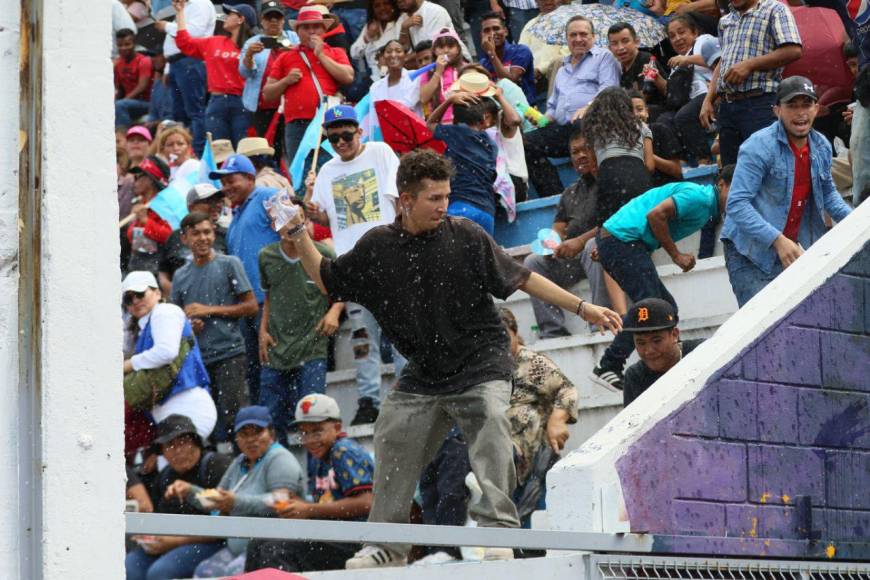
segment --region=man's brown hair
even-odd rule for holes
[[[415,196],[423,189],[422,182],[425,178],[434,181],[449,181],[453,174],[453,166],[449,159],[426,149],[418,149],[402,156],[397,174],[397,185],[399,192],[408,192]]]

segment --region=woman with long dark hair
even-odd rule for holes
[[[205,131],[211,132],[213,139],[231,139],[234,148],[245,135],[251,123],[252,114],[243,107],[242,98],[245,82],[239,71],[241,49],[251,34],[251,29],[256,23],[256,14],[251,7],[243,4],[233,5],[224,5],[225,19],[223,23],[223,34],[194,39],[187,31],[184,15],[184,0],[173,0],[178,28],[176,43],[180,51],[188,56],[205,61],[209,99],[205,114]]]

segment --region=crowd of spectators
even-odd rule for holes
[[[679,0],[615,3],[660,22],[663,41],[643,47],[634,25],[620,20],[601,31],[584,15],[564,19],[564,38],[544,40],[533,29],[563,6],[559,0],[354,0],[348,1],[254,0],[225,4],[204,0],[113,0],[116,141],[123,314],[128,496],[144,512],[407,522],[413,503],[423,523],[528,526],[531,512],[543,504],[542,479],[562,450],[577,416],[577,391],[551,360],[523,345],[514,315],[492,303],[520,288],[530,295],[540,338],[567,337],[566,311],[616,336],[588,379],[623,393],[626,406],[698,344],[678,338],[679,306],[660,279],[650,253],[661,248],[684,273],[697,261],[675,244],[700,231],[698,258],[709,257],[719,227],[729,279],[741,307],[870,194],[870,36],[867,10],[839,0],[809,1],[838,11],[847,34],[830,59],[848,68],[853,85],[836,101],[804,75],[783,78],[783,67],[802,61],[803,39],[788,4],[775,0]],[[127,578],[215,577],[268,567],[294,571],[403,565],[411,547],[150,536],[133,538],[127,558]],[[553,227],[559,239],[548,255],[509,256],[493,239],[497,220],[523,220],[516,204],[532,197],[560,196]],[[375,459],[345,432],[337,402],[324,394],[342,324],[349,330],[358,402],[350,425],[375,424]],[[417,141],[397,152],[376,104],[389,100]],[[187,216],[175,223],[155,202],[170,185],[186,194]],[[424,547],[410,556],[428,564],[460,558],[460,551]],[[690,168],[715,165],[718,173],[710,185],[683,180]],[[565,291],[588,278],[590,294],[584,301]],[[320,124],[324,148],[307,144],[311,123]],[[396,384],[383,388],[383,362],[394,363]],[[292,206],[293,221],[279,225],[274,206]],[[298,440],[306,452],[307,470],[288,449]],[[491,548],[486,559],[513,558],[509,550]],[[564,187],[564,157],[578,176]],[[635,348],[641,361],[624,368]]]

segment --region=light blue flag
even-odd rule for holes
[[[187,180],[181,180],[170,183],[168,187],[159,192],[149,204],[149,208],[155,212],[164,220],[170,224],[173,230],[178,229],[182,220],[188,213],[186,199],[187,193],[187,189],[183,192],[179,190],[179,187],[189,187]]]
[[[199,175],[189,174],[189,178],[191,182],[190,186],[199,183],[210,183],[220,190],[222,184],[217,180],[212,180],[208,177],[211,172],[217,170],[217,166],[214,157],[211,141],[207,139],[200,162]]]
[[[294,188],[300,188],[304,182],[304,178],[303,173],[306,160],[310,152],[314,150],[317,145],[322,129],[323,121],[325,112],[328,107],[324,101],[319,107],[314,117],[309,124],[298,147],[297,152],[291,163],[289,170]],[[334,150],[326,139],[321,139],[321,148],[334,157],[335,154]]]

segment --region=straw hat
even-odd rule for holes
[[[495,88],[488,76],[476,71],[470,71],[461,75],[450,87],[450,91],[460,91],[467,92],[480,97],[488,97],[493,96],[496,92]]]
[[[235,153],[233,149],[231,141],[226,139],[220,139],[212,141],[212,149],[215,162],[218,166],[222,163],[229,157]]]
[[[237,149],[237,153],[248,157],[262,155],[274,156],[275,152],[274,148],[270,147],[267,140],[262,137],[248,137],[240,140]]]

